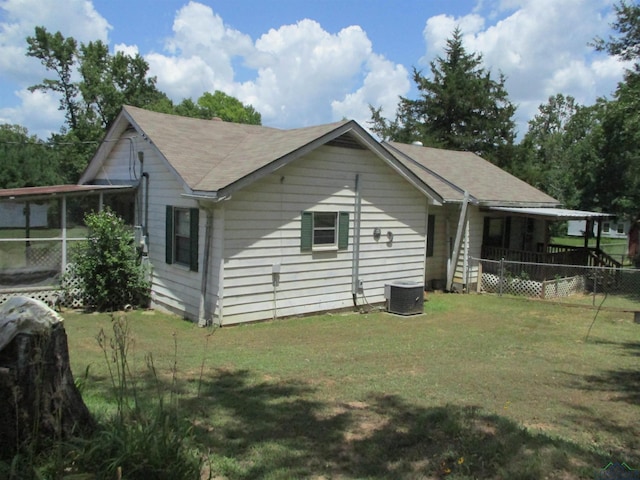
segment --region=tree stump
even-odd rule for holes
[[[61,317],[44,303],[27,297],[13,297],[0,306],[0,404],[4,408],[0,420],[0,457],[10,458],[27,447],[37,451],[53,441],[88,435],[94,431],[96,426],[74,382],[70,367],[66,332]]]

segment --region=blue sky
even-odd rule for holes
[[[352,118],[365,126],[369,116],[368,104],[382,107],[386,115],[393,118],[399,95],[413,97],[416,93],[410,77],[413,66],[429,75],[429,61],[442,54],[445,43],[457,25],[462,29],[466,50],[483,54],[484,64],[496,78],[501,71],[506,77],[510,100],[518,106],[516,121],[521,135],[526,131],[526,123],[551,94],[573,95],[581,104],[592,104],[598,96],[610,96],[622,75],[624,65],[605,55],[594,53],[587,43],[597,35],[607,37],[613,16],[612,0],[232,0],[220,1],[148,0],[0,0],[0,123],[20,124],[43,138],[62,127],[63,117],[54,94],[29,93],[27,87],[39,82],[47,74],[36,60],[25,57],[26,38],[38,24],[83,42],[99,39],[108,43],[111,49],[141,54],[147,61],[160,89],[177,102],[186,97],[196,99],[205,91],[222,90],[261,111],[264,125],[291,128]]]

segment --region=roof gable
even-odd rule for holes
[[[107,134],[106,138],[81,178],[80,183],[89,183],[108,156],[116,141],[127,128],[132,127],[153,147],[189,193],[203,197],[221,197],[243,187],[323,145],[368,149],[428,196],[433,198],[433,192],[428,185],[421,182],[377,141],[354,121],[342,121],[323,125],[287,130],[212,120],[206,120],[154,112],[135,107],[125,106]]]
[[[384,142],[385,147],[400,161],[423,181],[431,186],[445,201],[458,202],[462,200],[465,190],[470,194],[474,203],[487,206],[499,205],[506,206],[545,206],[552,207],[561,204],[557,200],[505,171],[474,153],[441,149],[391,142]]]

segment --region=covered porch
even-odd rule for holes
[[[58,295],[69,262],[70,248],[76,242],[86,240],[87,230],[83,222],[85,213],[99,211],[108,206],[131,223],[136,215],[136,187],[131,185],[57,185],[42,187],[30,187],[0,190],[0,303],[14,295],[25,295],[51,303],[51,297]]]
[[[564,275],[563,266],[603,267],[617,269],[622,267],[621,263],[602,250],[601,245],[602,228],[604,221],[609,219],[613,216],[605,213],[553,208],[490,207],[488,211],[508,217],[515,217],[528,220],[523,223],[532,229],[535,222],[544,229],[544,235],[538,237],[539,241],[531,242],[523,241],[516,245],[496,245],[486,233],[481,252],[481,258],[485,260],[520,262],[528,278],[539,281]],[[570,220],[584,220],[587,224],[583,244],[578,246],[557,244],[551,242],[548,233],[550,223]],[[590,231],[595,231],[595,246],[589,246]],[[525,238],[533,233],[524,231],[520,233]]]

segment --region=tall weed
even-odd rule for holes
[[[152,354],[146,355],[146,362],[149,384],[141,386],[131,370],[129,356],[133,341],[125,314],[112,314],[112,337],[101,330],[97,338],[107,364],[116,404],[116,414],[103,424],[103,428],[85,444],[77,462],[82,465],[81,470],[94,472],[97,479],[110,479],[122,477],[128,479],[199,479],[203,460],[196,449],[191,425],[181,413],[177,399],[177,340],[174,335],[174,355],[169,388],[165,384],[156,369]],[[141,388],[148,388],[148,395],[140,395]]]

